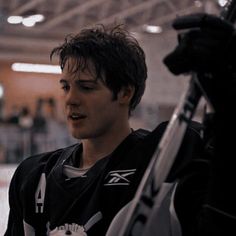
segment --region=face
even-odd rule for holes
[[[65,108],[69,129],[74,138],[81,139],[92,139],[103,136],[110,132],[118,132],[117,128],[120,121],[120,115],[124,113],[119,98],[114,101],[112,91],[108,89],[100,79],[96,80],[91,66],[90,70],[79,71],[79,73],[71,73],[67,66],[74,62],[69,60],[63,71],[61,80],[60,81],[61,87],[63,91]]]

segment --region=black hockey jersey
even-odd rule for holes
[[[83,175],[77,178],[67,178],[63,172],[63,166],[71,155],[79,155],[82,147],[78,144],[65,148],[31,157],[22,162],[17,169],[12,180],[9,193],[10,211],[8,226],[5,236],[39,236],[52,235],[56,236],[63,235],[72,235],[104,236],[113,218],[122,207],[132,200],[140,181],[152,155],[162,135],[166,125],[165,124],[158,127],[152,132],[141,130],[132,132],[114,151],[111,155],[100,160]],[[189,143],[186,149],[186,144],[182,145],[177,158],[168,177],[167,181],[171,182],[181,178],[181,176],[186,176],[186,172],[201,152],[201,139],[198,132],[190,127],[187,132],[184,141]],[[180,181],[180,190],[175,191],[182,193],[182,187],[186,181],[184,178],[184,181]],[[178,211],[178,202],[184,200],[183,198],[176,196],[176,203]],[[184,219],[187,215],[179,214]],[[187,220],[191,223],[191,218]]]

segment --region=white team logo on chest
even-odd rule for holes
[[[79,224],[72,223],[74,224],[66,224],[63,226],[58,227],[52,231],[50,233],[49,231],[49,236],[65,236],[69,235],[74,236],[87,236],[87,234],[84,229],[84,227],[77,225]]]
[[[55,228],[54,230],[50,231],[49,228],[50,222],[48,225],[48,235],[51,236],[65,236],[69,235],[74,236],[87,236],[87,233],[85,233],[103,218],[102,214],[100,211],[98,212],[92,216],[84,226],[79,225],[75,223],[69,224],[65,224],[61,226]]]
[[[118,170],[110,171],[106,177],[105,180],[105,186],[118,185],[129,185],[130,183],[130,178],[136,171],[136,169],[130,169],[126,170]]]

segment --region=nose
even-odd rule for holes
[[[75,88],[71,86],[71,87],[68,92],[67,92],[65,96],[65,100],[66,106],[79,106],[81,102],[81,97],[79,93],[76,89],[77,88]]]

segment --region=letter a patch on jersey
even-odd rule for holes
[[[35,212],[38,213],[43,213],[44,207],[45,190],[46,188],[46,178],[45,173],[42,173],[42,174],[40,178],[38,186],[35,193]]]

